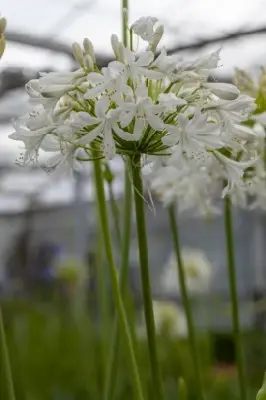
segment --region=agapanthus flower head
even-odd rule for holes
[[[230,180],[230,160],[238,161],[233,152],[243,151],[246,141],[243,131],[239,126],[254,108],[254,102],[251,97],[239,94],[239,89],[231,84],[207,81],[209,73],[218,66],[220,58],[220,49],[211,54],[190,62],[181,61],[174,55],[168,55],[165,47],[156,52],[165,30],[156,18],[148,16],[140,18],[128,28],[130,46],[125,46],[116,34],[111,35],[111,44],[114,54],[114,60],[102,68],[98,67],[93,45],[89,39],[85,38],[82,45],[74,43],[72,47],[74,56],[79,66],[76,71],[41,73],[40,78],[30,81],[26,86],[26,90],[29,95],[33,110],[14,124],[15,131],[9,138],[23,141],[25,149],[24,159],[19,160],[23,163],[37,161],[40,148],[53,154],[48,159],[47,168],[57,169],[63,166],[71,170],[75,166],[78,150],[82,149],[89,159],[112,159],[116,154],[144,160],[150,156],[171,160],[174,154],[192,164],[194,160],[201,161],[202,171],[208,159],[217,160],[226,151],[229,166],[223,170],[229,171],[225,179]],[[146,51],[139,52],[134,48],[135,36],[145,41],[147,45]],[[245,165],[238,164],[243,170]],[[47,143],[54,144],[49,147]]]
[[[155,326],[157,334],[165,334],[174,337],[186,338],[188,333],[186,317],[182,308],[173,302],[165,301],[159,301],[153,300],[153,309]],[[144,322],[142,317],[141,323],[137,328],[137,332],[141,338],[146,336],[146,330]]]
[[[191,295],[203,294],[207,292],[210,286],[213,269],[212,263],[209,260],[204,252],[200,249],[188,248],[184,248],[182,251],[183,266],[186,280],[187,287]],[[175,254],[171,254],[166,264],[163,269],[162,274],[161,283],[162,289],[165,293],[174,294],[180,293],[178,274],[177,269],[177,260]]]

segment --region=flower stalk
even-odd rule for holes
[[[247,400],[247,392],[244,359],[242,340],[240,324],[239,309],[237,287],[236,275],[235,260],[235,253],[233,235],[233,230],[232,211],[230,198],[227,196],[224,200],[224,207],[225,229],[226,240],[227,260],[229,283],[230,294],[232,311],[232,323],[236,349],[236,353],[238,372],[239,389],[241,397],[241,400]]]
[[[132,381],[136,399],[140,400],[144,400],[142,392],[141,383],[135,355],[133,345],[132,339],[128,322],[120,291],[118,276],[113,254],[111,236],[109,224],[107,208],[104,189],[104,184],[101,166],[101,162],[97,159],[94,163],[95,182],[99,217],[101,226],[103,241],[109,268],[112,290],[118,315],[119,320],[128,352],[128,358],[130,365],[132,377]]]
[[[1,371],[2,375],[3,373],[4,378],[3,382],[5,382],[6,391],[7,395],[6,400],[16,400],[15,395],[12,376],[11,368],[6,340],[5,331],[2,311],[0,306],[0,349]]]
[[[148,245],[147,238],[145,216],[143,187],[141,171],[141,160],[140,155],[131,158],[131,167],[134,190],[134,195],[136,219],[138,243],[142,290],[144,310],[146,326],[148,345],[152,377],[152,381],[154,393],[154,398],[160,400],[164,399],[163,388],[160,373],[159,363],[156,345],[156,337],[154,317],[152,303],[152,297],[150,280],[149,275]]]
[[[127,161],[125,168],[125,174],[124,213],[123,219],[124,223],[123,232],[123,240],[121,249],[122,253],[121,261],[120,282],[120,289],[123,300],[126,294],[126,287],[128,279],[129,255],[130,250],[131,228],[132,204],[132,190],[131,183],[129,177],[129,166]],[[111,351],[108,365],[107,376],[105,388],[105,392],[104,399],[108,400],[114,397],[114,393],[117,380],[118,367],[118,363],[116,362],[117,354],[119,347],[119,338],[118,321],[116,316],[115,320],[112,334],[111,347]]]
[[[200,400],[204,400],[204,391],[202,381],[200,366],[200,361],[197,346],[195,329],[193,321],[193,317],[190,302],[187,288],[181,249],[178,226],[175,211],[174,205],[169,206],[169,217],[174,247],[175,252],[177,261],[177,271],[179,279],[180,285],[181,294],[185,311],[187,321],[188,329],[188,336],[195,374],[195,378],[199,395]]]

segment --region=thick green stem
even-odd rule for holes
[[[183,261],[181,252],[181,248],[178,227],[174,204],[169,209],[169,214],[170,224],[175,252],[177,261],[177,269],[179,280],[182,299],[187,321],[188,331],[188,336],[191,353],[193,359],[193,363],[198,394],[200,399],[203,400],[204,398],[204,393],[202,381],[201,377],[200,364],[196,341],[196,337],[194,325],[192,312],[187,288],[185,275]]]
[[[124,337],[128,352],[128,358],[130,365],[132,376],[132,381],[136,399],[140,400],[144,399],[142,392],[141,382],[135,356],[132,339],[120,291],[118,276],[113,254],[111,236],[109,224],[107,208],[104,189],[104,184],[101,166],[101,161],[94,161],[94,167],[96,191],[98,208],[104,246],[108,263],[111,282],[112,290],[114,297],[116,307],[119,321]]]
[[[154,399],[162,400],[164,398],[162,382],[161,380],[159,366],[156,344],[156,336],[152,300],[151,288],[149,274],[148,248],[145,215],[142,179],[140,161],[140,156],[136,156],[131,159],[131,166],[134,191],[135,208],[137,231],[139,254],[139,258],[141,277],[143,301],[146,326],[148,344],[152,378],[152,382],[154,393]]]
[[[231,303],[232,311],[232,321],[235,344],[236,349],[236,353],[238,372],[239,387],[241,398],[241,400],[246,400],[247,398],[246,376],[245,375],[244,359],[241,332],[240,325],[239,310],[237,288],[234,247],[232,214],[231,203],[230,198],[227,196],[224,201],[225,234],[226,234],[227,262]]]
[[[0,352],[1,370],[1,374],[3,378],[3,381],[1,378],[1,386],[2,384],[7,395],[4,400],[15,400],[15,395],[12,377],[12,375],[9,357],[7,344],[6,341],[4,325],[2,311],[0,306]]]
[[[128,279],[129,255],[130,250],[131,228],[132,200],[132,194],[131,183],[128,174],[129,173],[128,164],[125,167],[125,185],[124,212],[123,219],[124,223],[123,232],[122,258],[121,262],[120,281],[120,288],[123,299],[126,291],[126,286]],[[118,353],[119,335],[117,315],[116,317],[112,334],[111,347],[111,351],[108,368],[104,399],[109,400],[114,398],[114,393],[116,385],[118,368],[118,363],[116,362],[116,358]]]

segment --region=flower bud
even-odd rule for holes
[[[207,82],[202,85],[202,86],[212,91],[215,95],[224,100],[234,100],[239,96],[240,92],[238,88],[234,85],[225,83],[211,83]]]
[[[0,58],[1,58],[4,52],[5,48],[5,39],[4,35],[0,35]]]
[[[70,91],[75,89],[75,85],[48,85],[50,86],[43,87],[40,91],[43,96],[49,98],[58,97],[58,98],[62,96]]]
[[[90,54],[85,54],[84,59],[84,65],[86,69],[87,69],[89,73],[90,72],[94,70],[94,63],[92,58]]]
[[[84,62],[83,51],[80,45],[76,42],[72,44],[72,49],[75,60],[82,66],[83,66]]]
[[[94,52],[94,48],[92,42],[87,38],[85,38],[83,42],[83,44],[86,56],[88,54],[91,58],[94,64],[96,63],[95,53]]]
[[[7,23],[6,18],[2,17],[1,19],[0,17],[0,35],[4,33],[6,26]]]
[[[155,29],[152,40],[149,46],[149,50],[155,52],[158,45],[164,33],[164,26],[162,25],[160,25]]]
[[[119,58],[119,46],[120,42],[117,35],[116,34],[112,34],[111,37],[111,43],[113,51],[117,59]]]

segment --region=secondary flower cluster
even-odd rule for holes
[[[252,136],[251,131],[241,125],[255,107],[253,99],[247,95],[242,95],[237,87],[231,84],[212,82],[207,81],[210,73],[219,64],[219,51],[191,62],[180,61],[174,55],[168,55],[164,47],[157,53],[157,47],[163,35],[164,29],[154,17],[142,17],[130,27],[130,46],[126,48],[116,35],[110,36],[115,59],[106,66],[100,69],[97,65],[93,46],[89,39],[84,39],[83,48],[77,43],[73,43],[73,53],[80,67],[77,71],[66,73],[54,72],[40,74],[40,78],[31,81],[25,86],[33,107],[32,111],[15,122],[15,131],[9,138],[22,141],[25,146],[25,151],[18,160],[22,164],[37,160],[40,149],[50,153],[46,167],[52,169],[59,167],[75,168],[75,162],[97,158],[112,159],[116,154],[133,156],[137,154],[144,156],[159,156],[162,170],[158,172],[157,180],[163,175],[172,176],[175,181],[191,169],[204,171],[205,165],[219,166],[223,173],[223,179],[228,183],[226,191],[231,189],[238,184],[242,177],[245,169],[254,163],[254,152],[246,151],[246,144]],[[136,35],[147,43],[147,50],[139,53],[135,51],[133,41]],[[86,154],[86,158],[82,158],[80,153]]]

